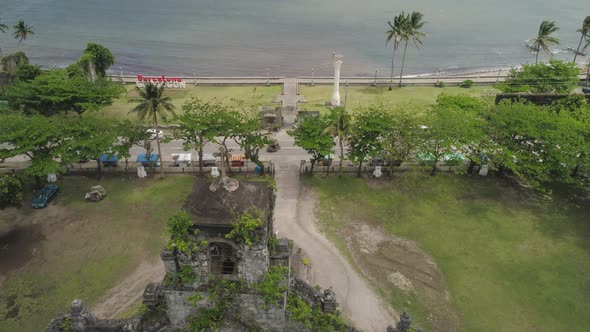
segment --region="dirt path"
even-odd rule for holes
[[[120,313],[126,309],[131,305],[141,299],[146,285],[150,282],[161,282],[165,273],[164,267],[159,258],[152,263],[146,262],[142,262],[132,274],[128,276],[116,286],[108,291],[91,310],[97,317],[105,319],[114,319]]]
[[[316,201],[310,192],[303,192],[299,181],[298,162],[281,161],[277,166],[276,180],[278,188],[277,200],[275,210],[275,229],[280,237],[286,237],[294,240],[297,246],[304,248],[311,262],[312,269],[311,278],[312,285],[318,284],[323,288],[332,287],[336,294],[342,312],[345,318],[357,328],[366,331],[384,331],[388,325],[394,325],[394,314],[389,310],[375,293],[357,273],[348,262],[340,253],[337,248],[318,231],[315,225],[314,212]]]

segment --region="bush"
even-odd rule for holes
[[[435,87],[441,88],[445,88],[446,85],[444,81],[437,81],[439,82],[435,83]]]
[[[167,246],[167,250],[172,250],[175,248],[181,253],[188,255],[198,250],[198,246],[195,242],[193,236],[199,234],[197,229],[192,230],[192,222],[186,211],[181,211],[169,219],[167,223],[168,229],[167,229],[170,234],[170,239]]]
[[[579,81],[578,75],[581,73],[574,63],[552,59],[547,63],[523,65],[522,69],[512,69],[506,81],[496,86],[500,90],[505,93],[529,92],[536,93],[569,93],[574,89]]]
[[[178,277],[180,282],[183,284],[189,284],[193,283],[196,279],[196,275],[192,269],[192,267],[188,265],[186,265],[182,267],[178,273]]]
[[[262,219],[262,211],[254,208],[250,208],[243,213],[232,223],[233,227],[232,231],[226,235],[226,238],[231,239],[237,243],[242,243],[251,246],[260,242],[259,233],[264,223]]]
[[[466,88],[471,88],[473,86],[474,82],[471,80],[464,80],[459,86],[459,87]]]
[[[287,290],[287,286],[285,282],[283,282],[285,279],[285,275],[288,271],[287,267],[281,266],[274,266],[269,268],[269,270],[264,277],[256,286],[257,292],[263,296],[265,303],[265,309],[268,309],[268,305],[278,305],[283,296],[284,292]]]
[[[19,207],[22,205],[23,195],[23,188],[22,183],[17,177],[9,175],[0,175],[0,210],[4,209],[8,207]]]
[[[346,327],[344,321],[340,316],[322,312],[320,308],[313,308],[298,296],[293,294],[289,297],[288,301],[287,310],[291,319],[300,323],[305,327],[316,332],[322,332],[345,331]]]

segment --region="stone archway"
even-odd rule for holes
[[[236,248],[230,244],[225,242],[216,242],[218,241],[209,243],[208,251],[210,263],[210,274],[216,276],[225,277],[238,276],[237,266],[238,268],[238,252]]]

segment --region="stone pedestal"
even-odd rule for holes
[[[177,255],[175,250],[171,250],[165,249],[161,252],[160,257],[164,264],[166,272],[167,275],[171,277],[175,277],[178,271],[178,266]]]

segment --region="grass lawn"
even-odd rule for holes
[[[540,202],[494,178],[471,178],[449,175],[428,176],[407,174],[391,182],[376,182],[353,178],[317,178],[309,180],[319,195],[319,212],[320,224],[332,240],[344,248],[341,229],[358,220],[369,220],[384,227],[389,233],[416,241],[420,247],[433,257],[443,273],[452,301],[461,318],[460,330],[469,331],[586,331],[590,325],[590,316],[587,311],[590,306],[590,227],[589,221],[590,207],[580,207],[559,199]],[[388,289],[379,289],[396,310],[410,309],[418,323],[429,330],[437,330],[436,326],[429,326],[428,315],[418,295],[396,289],[392,286]]]
[[[381,101],[399,105],[411,104],[419,106],[433,104],[436,100],[437,96],[442,93],[457,94],[466,94],[474,96],[480,96],[497,91],[490,86],[475,86],[469,89],[456,87],[440,88],[432,87],[410,86],[402,88],[395,88],[391,91],[387,91],[387,87],[350,86],[348,90],[348,109],[352,110],[359,106],[366,106],[375,101]],[[299,104],[303,110],[321,110],[325,109],[325,102],[330,100],[332,91],[332,85],[318,85],[314,86],[304,85],[300,85],[300,94],[304,96],[306,103]],[[344,100],[345,87],[341,86],[340,91],[342,104]]]
[[[25,201],[26,207],[18,211],[12,210],[0,216],[0,223],[14,222],[14,218],[19,218],[26,232],[39,234],[33,241],[9,243],[10,257],[0,255],[2,262],[0,269],[0,331],[41,331],[56,314],[67,311],[72,300],[76,298],[82,299],[91,306],[104,294],[138,266],[143,261],[155,261],[166,240],[165,227],[167,219],[179,210],[191,189],[194,178],[187,176],[168,176],[164,180],[107,178],[100,182],[108,192],[108,196],[98,204],[84,201],[84,194],[91,185],[97,184],[96,180],[83,177],[62,177],[59,184],[61,189],[55,200],[46,209],[34,210],[30,209],[30,195]],[[7,266],[4,262],[14,256],[18,256],[18,266]]]
[[[193,96],[208,100],[216,98],[230,103],[230,99],[235,99],[247,101],[252,100],[256,88],[256,96],[260,98],[260,103],[264,106],[279,106],[281,105],[273,102],[277,96],[281,94],[281,85],[263,86],[265,85],[255,86],[196,86],[187,84],[187,89],[178,90],[168,89],[165,94],[172,98],[172,103],[176,106],[176,110],[180,112],[182,104]],[[135,85],[127,85],[127,94],[117,100],[110,106],[104,108],[102,112],[106,117],[137,119],[136,115],[128,112],[137,104],[129,101],[129,99],[137,96],[135,89]]]

